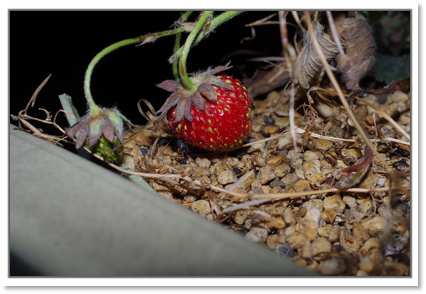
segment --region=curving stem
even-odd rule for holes
[[[191,32],[187,38],[184,45],[181,56],[179,60],[179,72],[181,79],[182,83],[184,87],[191,91],[197,91],[197,86],[190,81],[187,74],[186,69],[186,62],[187,56],[194,40],[205,23],[210,16],[214,11],[205,11],[200,13],[199,19]]]

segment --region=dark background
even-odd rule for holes
[[[91,60],[99,51],[116,42],[142,35],[167,30],[184,11],[10,11],[10,113],[15,115],[24,108],[38,85],[51,73],[51,78],[38,96],[34,109],[30,110],[29,114],[44,119],[44,113],[37,111],[39,107],[47,109],[53,114],[61,108],[58,95],[65,93],[71,96],[80,114],[84,114],[86,107],[83,89],[83,80],[86,69]],[[173,79],[172,66],[166,60],[172,55],[175,37],[169,36],[139,47],[131,45],[119,49],[104,57],[95,68],[92,78],[91,89],[95,102],[102,106],[109,107],[117,106],[134,124],[143,124],[146,120],[138,113],[137,102],[144,97],[158,110],[167,98],[169,93],[154,86],[166,79]],[[266,64],[259,62],[246,62],[247,58],[262,56],[279,56],[281,52],[280,34],[278,25],[257,26],[255,40],[240,42],[244,37],[251,37],[251,30],[244,25],[270,15],[272,11],[249,11],[230,20],[216,29],[208,39],[204,40],[191,50],[187,63],[188,72],[203,70],[210,66],[222,65],[231,60],[234,68],[228,71],[233,77],[242,79],[246,75],[250,77],[258,66]],[[238,50],[255,50],[261,55],[240,54],[224,59],[229,54]],[[62,115],[57,123],[63,126],[68,126]],[[199,13],[194,11],[189,20],[193,21]],[[186,39],[187,34],[182,34],[182,42]]]

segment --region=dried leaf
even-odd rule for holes
[[[342,81],[345,82],[347,89],[355,90],[359,88],[358,82],[363,78],[372,67],[374,65],[375,59],[373,55],[375,50],[375,44],[372,32],[366,21],[362,19],[348,18],[343,21],[341,25],[343,29],[341,36],[346,40],[347,44],[346,55],[341,57],[340,53],[336,58],[337,63],[338,61],[337,71],[342,73]]]
[[[249,97],[254,98],[259,95],[270,92],[272,90],[283,85],[288,81],[289,77],[288,72],[282,69],[288,68],[286,62],[282,62],[273,67],[270,71],[260,70],[256,71],[252,78],[244,79],[244,83],[248,86]]]
[[[302,50],[298,56],[295,67],[294,76],[294,80],[297,84],[298,81],[302,87],[306,89],[310,88],[310,81],[315,75],[323,66],[320,58],[312,42],[309,31],[304,32],[304,46]],[[329,35],[324,32],[324,28],[318,21],[315,27],[315,35],[319,43],[322,52],[325,56],[326,60],[329,61],[333,59],[339,52],[336,43],[331,39]]]
[[[178,81],[174,80],[166,80],[162,82],[161,83],[156,85],[158,87],[167,91],[172,92],[176,91],[180,84]]]
[[[371,163],[373,157],[373,153],[369,147],[366,147],[364,156],[362,161],[358,164],[344,169],[338,172],[344,175],[335,186],[336,188],[343,189],[350,188],[360,183],[364,176],[367,172]],[[356,172],[353,175],[352,172]]]
[[[202,83],[198,88],[198,90],[201,94],[204,97],[212,101],[217,101],[217,95],[215,90],[212,85],[206,83]]]

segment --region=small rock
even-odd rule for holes
[[[298,180],[293,186],[293,187],[297,192],[301,192],[306,191],[311,189],[311,188],[310,184],[308,180]]]
[[[305,207],[300,207],[295,216],[297,218],[303,217],[305,216],[307,212],[307,208]]]
[[[317,149],[326,151],[333,147],[333,145],[332,141],[327,140],[323,139],[320,139],[316,141],[315,145],[315,149]]]
[[[294,261],[296,265],[300,266],[305,267],[307,266],[307,262],[306,259],[300,258]]]
[[[289,225],[293,225],[296,224],[296,220],[293,213],[291,208],[289,207],[285,209],[284,214],[284,219],[285,223]]]
[[[249,190],[249,194],[264,194],[263,190],[259,188],[260,189],[252,189],[250,192]]]
[[[269,185],[273,188],[277,187],[281,187],[281,188],[285,187],[284,183],[277,178],[275,178]]]
[[[318,237],[317,229],[302,229],[301,232],[302,233],[305,235],[308,240],[313,241]]]
[[[279,230],[278,230],[277,234],[279,238],[279,243],[284,244],[286,243],[286,240],[285,229],[281,229]]]
[[[321,263],[320,268],[321,273],[325,274],[323,275],[334,276],[342,275],[344,274],[346,270],[346,266],[343,260],[339,258],[331,258],[333,259],[328,259]]]
[[[206,215],[211,213],[212,212],[211,207],[209,201],[203,200],[199,200],[194,202],[191,204],[191,209],[196,213],[202,215]]]
[[[329,236],[330,230],[334,227],[330,224],[328,224],[322,227],[318,228],[318,234],[321,238],[322,237],[328,238]]]
[[[301,254],[299,255],[303,258],[308,259],[312,257],[311,244],[312,243],[308,240],[306,240],[301,249]]]
[[[254,179],[256,179],[256,176],[253,172],[249,177],[238,185],[238,189],[239,188],[243,190],[247,191],[249,190]]]
[[[311,161],[309,161],[303,163],[303,170],[305,178],[309,180],[312,179],[313,176],[321,172],[320,168]]]
[[[319,209],[314,206],[310,209],[308,211],[306,215],[306,220],[308,221],[316,222],[317,224],[321,217],[321,213]]]
[[[270,168],[266,167],[262,167],[259,171],[258,176],[257,174],[257,179],[259,180],[261,184],[265,184],[270,181],[274,179],[276,177],[275,174]]]
[[[211,161],[207,158],[198,157],[195,159],[195,163],[199,166],[203,168],[207,168],[206,169],[210,167]]]
[[[277,156],[272,156],[270,157],[266,160],[267,166],[268,167],[271,169],[272,169],[281,164],[283,159],[283,156],[281,155],[275,155]]]
[[[382,258],[380,251],[378,248],[371,248],[367,253],[365,257],[361,258],[361,259],[358,265],[358,268],[368,273],[371,273],[374,268],[376,264],[379,264]]]
[[[358,270],[356,275],[359,276],[368,276],[368,273],[362,270]]]
[[[269,194],[271,189],[271,187],[267,186],[262,186],[261,188],[264,194]]]
[[[244,210],[239,210],[233,215],[233,219],[235,223],[242,225],[246,220],[248,216],[248,211]]]
[[[268,237],[266,242],[268,246],[271,250],[274,250],[276,246],[279,242],[279,236],[276,234],[272,235],[271,235]]]
[[[338,240],[339,240],[340,234],[340,229],[338,227],[334,227],[330,230],[328,238],[329,241],[334,243],[335,242]]]
[[[262,185],[260,181],[256,178],[252,180],[251,187],[253,190],[260,189],[261,189]]]
[[[331,250],[331,242],[326,239],[321,237],[312,242],[312,252],[313,256],[315,256],[321,253],[326,252],[330,252]]]
[[[373,209],[373,202],[369,199],[362,199],[359,204],[358,206],[358,210],[363,213],[367,215],[371,213]]]
[[[296,232],[290,236],[287,237],[287,242],[292,245],[296,248],[301,248],[307,239],[305,235],[301,233]]]
[[[256,227],[252,227],[250,231],[245,235],[245,238],[251,241],[258,243],[265,243],[268,237],[268,233],[267,229]]]
[[[274,251],[280,255],[284,256],[288,258],[293,258],[294,254],[294,246],[289,244],[276,244]]]
[[[314,175],[309,181],[312,186],[316,186],[319,187],[327,178],[328,177],[324,174],[322,173],[318,173]]]
[[[296,174],[292,173],[289,173],[280,180],[285,184],[286,187],[290,187],[294,185],[299,179]]]
[[[280,178],[284,177],[286,175],[290,172],[290,166],[286,163],[285,163],[277,166],[273,169],[276,176]]]
[[[372,248],[380,248],[380,243],[379,239],[375,238],[369,238],[360,249],[359,251],[359,255],[362,257],[366,256],[367,252]]]
[[[366,227],[362,226],[359,222],[354,222],[353,225],[353,237],[358,240],[362,242],[367,241],[370,237],[370,236],[368,232],[365,228]]]
[[[317,152],[313,152],[313,151],[308,150],[304,152],[303,157],[305,161],[319,160],[319,156]]]
[[[237,181],[237,177],[233,171],[229,170],[222,170],[218,175],[217,179],[220,184],[225,185],[231,183],[233,183]]]
[[[334,221],[336,217],[336,212],[333,210],[324,210],[321,214],[321,219],[325,221],[327,223],[332,224]]]
[[[356,198],[351,196],[343,196],[343,202],[351,208],[353,208],[357,206]]]
[[[283,219],[282,217],[279,217],[271,221],[268,225],[270,228],[280,229],[283,229],[284,228],[286,224]]]
[[[370,219],[362,222],[362,225],[366,228],[370,235],[379,234],[381,233],[385,226],[386,221],[385,220],[385,219],[379,216],[377,216]]]
[[[286,238],[290,237],[292,235],[296,232],[296,226],[294,225],[292,225],[288,227],[285,230],[285,234]]]
[[[333,210],[337,212],[343,212],[345,207],[345,204],[341,198],[340,195],[336,194],[335,195],[325,198],[323,202],[324,208],[324,210]]]

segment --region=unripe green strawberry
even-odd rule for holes
[[[236,148],[242,145],[251,129],[251,100],[248,96],[248,92],[238,79],[234,79],[228,75],[224,75],[216,76],[216,74],[230,68],[228,64],[225,66],[220,66],[195,75],[190,78],[191,82],[197,86],[196,90],[192,91],[186,88],[179,82],[171,80],[164,81],[157,86],[170,92],[173,92],[158,112],[161,113],[160,118],[167,114],[169,125],[176,136],[188,144],[212,151],[228,151]]]
[[[194,103],[191,107],[191,111],[192,121],[185,119],[179,122],[175,122],[176,106],[168,111],[169,126],[177,137],[182,139],[185,143],[196,146],[199,148],[214,151],[226,151],[231,150],[241,145],[245,140],[251,128],[251,110],[250,108],[251,100],[248,96],[248,92],[238,79],[234,79],[230,76],[217,76],[223,81],[234,88],[234,90],[225,89],[218,86],[213,86],[217,95],[217,101],[206,100],[206,108],[203,110],[198,109]]]

